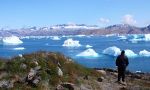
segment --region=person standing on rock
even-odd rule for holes
[[[116,60],[116,65],[118,68],[118,81],[119,83],[121,78],[123,83],[124,81],[125,83],[125,75],[126,67],[128,66],[129,62],[128,63],[128,58],[125,54],[125,52],[123,49],[121,52],[121,55],[118,56]]]

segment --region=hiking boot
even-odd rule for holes
[[[125,82],[121,82],[121,84],[126,86],[128,84]]]
[[[121,84],[121,81],[117,81],[118,84]]]

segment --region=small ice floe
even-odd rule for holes
[[[55,40],[60,40],[60,37],[56,36],[52,36],[52,38],[50,39]]]
[[[94,46],[88,45],[86,45],[86,48],[90,48]]]
[[[73,40],[72,38],[68,38],[70,39],[65,40],[63,45],[61,46],[70,47],[80,47],[81,45],[78,40]]]
[[[150,56],[150,52],[146,50],[143,50],[139,52],[140,57],[141,56],[144,56],[149,57]]]
[[[99,55],[100,54],[96,53],[97,52],[93,49],[90,48],[86,50],[76,55],[76,56],[87,57],[99,57]]]
[[[18,48],[13,48],[13,50],[24,50],[26,48],[22,47],[16,47]]]

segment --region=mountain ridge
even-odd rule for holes
[[[55,25],[48,27],[38,27],[40,28],[34,27],[36,26],[31,27],[16,29],[6,29],[8,30],[2,29],[0,31],[0,36],[8,36],[12,35],[21,36],[42,36],[59,35],[82,35],[80,34],[87,35],[98,35],[115,34],[145,34],[150,33],[150,25],[149,25],[145,27],[141,27],[133,26],[126,24],[117,24],[105,27],[106,28],[101,28],[95,25],[76,24],[58,24],[60,25]]]

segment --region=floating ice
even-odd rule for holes
[[[128,38],[125,36],[117,36],[122,40],[124,40]]]
[[[55,40],[59,40],[61,39],[57,36],[54,36],[50,39]]]
[[[90,48],[82,52],[75,56],[89,57],[98,57],[100,55],[94,51],[96,50],[94,50]]]
[[[9,45],[17,45],[23,43],[19,38],[20,37],[14,36],[10,36],[12,37],[4,37],[2,40],[4,44]]]
[[[94,46],[88,45],[86,45],[86,48],[90,48]]]
[[[103,54],[106,54],[112,56],[116,56],[120,55],[121,51],[120,48],[119,48],[115,46],[111,46],[113,47],[109,47],[104,50],[103,49]],[[136,54],[131,50],[127,49],[125,51],[126,56],[131,57],[136,57],[138,55]]]
[[[142,73],[142,71],[136,71],[136,73]]]
[[[85,37],[87,35],[76,35],[76,37]]]
[[[102,53],[113,56],[118,56],[121,52],[121,51],[118,47],[114,46],[110,47],[109,47],[102,51],[104,52]]]
[[[107,37],[118,36],[118,34],[109,34],[105,35],[105,37]]]
[[[24,50],[26,48],[22,47],[16,47],[18,48],[13,48],[13,50]]]
[[[150,41],[150,34],[146,34],[144,35],[145,37],[145,41]]]
[[[63,45],[61,46],[72,47],[80,47],[82,45],[78,42],[80,41],[74,40],[72,38],[68,38],[70,39],[65,40]]]
[[[149,57],[150,56],[150,52],[146,50],[143,50],[139,52],[140,57],[141,56],[144,56]]]
[[[132,36],[134,37],[128,40],[132,42],[147,41],[150,41],[150,34],[142,34],[136,35],[136,34]]]
[[[127,49],[125,51],[126,56],[131,57],[136,57],[138,55],[136,54],[131,50]]]

